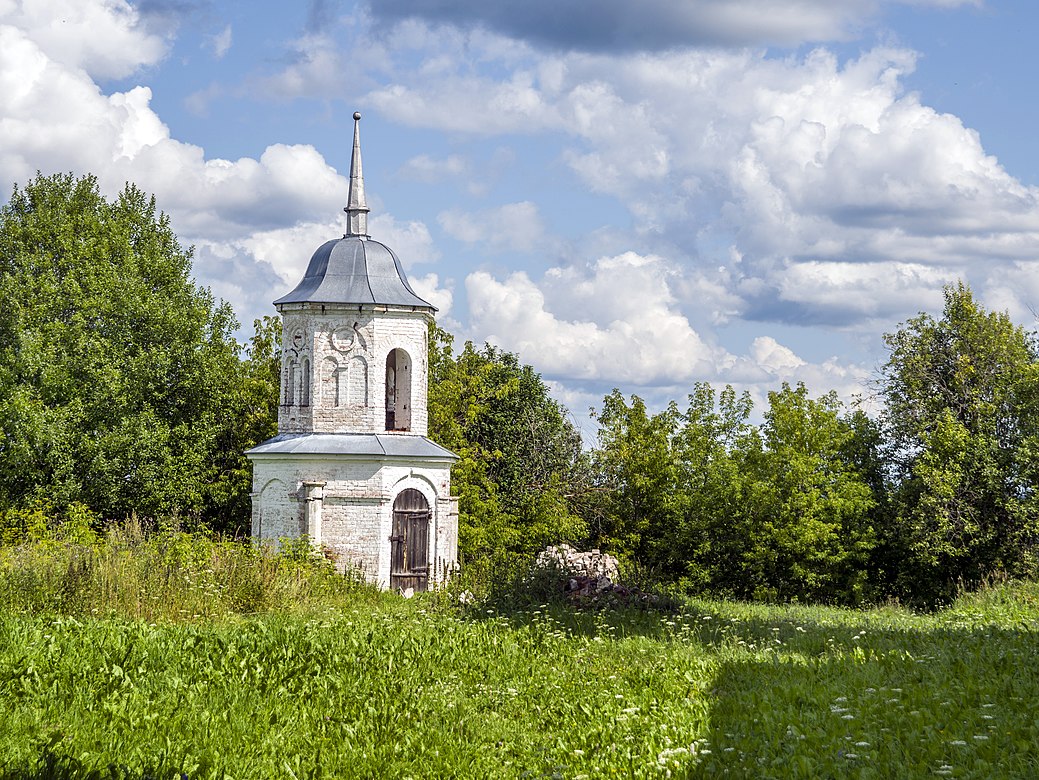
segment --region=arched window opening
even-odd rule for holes
[[[386,417],[386,431],[409,431],[411,427],[411,357],[402,349],[398,348],[390,351],[386,361],[385,401]]]

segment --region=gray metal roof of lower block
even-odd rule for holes
[[[289,454],[294,455],[334,455],[396,459],[401,458],[430,459],[449,461],[458,460],[458,456],[425,437],[406,434],[364,434],[348,433],[340,434],[318,433],[282,433],[246,451],[247,455]]]
[[[352,304],[367,304],[415,307],[436,311],[434,306],[416,295],[410,286],[402,266],[394,252],[383,244],[365,237],[352,235],[326,242],[313,254],[304,277],[294,290],[274,301],[274,305],[297,303]]]

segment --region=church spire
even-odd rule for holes
[[[359,128],[360,112],[355,112],[353,116],[355,121],[354,130],[348,203],[344,211],[348,214],[347,236],[359,236],[368,237],[367,216],[369,211],[365,197],[360,149]]]

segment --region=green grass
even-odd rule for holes
[[[237,608],[221,554],[210,548],[191,565],[215,572],[204,585],[216,603],[200,618],[173,605],[142,620],[122,595],[107,609],[79,596],[65,604],[45,587],[19,590],[10,547],[0,561],[0,689],[0,777],[297,777],[715,777],[1021,777],[1039,777],[1039,585],[1008,582],[962,598],[942,612],[920,616],[893,607],[863,612],[802,606],[781,607],[692,600],[676,614],[647,612],[575,613],[557,605],[501,614],[453,608],[443,594],[403,601],[342,580],[322,567],[272,558],[253,563],[281,571],[251,580],[260,589],[297,594],[294,604],[266,595],[256,615]],[[52,595],[36,608],[29,603],[29,592]],[[110,564],[101,552],[91,577]],[[175,583],[192,567],[166,572]]]
[[[202,535],[168,531],[145,534],[135,522],[124,527],[112,529],[103,539],[80,543],[60,538],[48,538],[11,546],[0,546],[0,608],[9,613],[50,613],[76,617],[115,616],[152,621],[190,620],[275,611],[296,611],[343,603],[348,598],[354,603],[373,602],[385,596],[355,577],[336,576],[329,561],[313,558],[305,539],[287,545],[282,552]]]

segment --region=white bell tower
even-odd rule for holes
[[[246,452],[254,466],[253,536],[261,541],[306,535],[344,567],[354,565],[385,587],[422,589],[454,568],[457,562],[457,503],[450,496],[450,466],[458,457],[427,438],[428,333],[436,308],[416,295],[395,252],[368,236],[359,129],[360,114],[355,113],[346,235],[318,247],[300,284],[274,302],[282,317],[282,367],[278,435]]]

